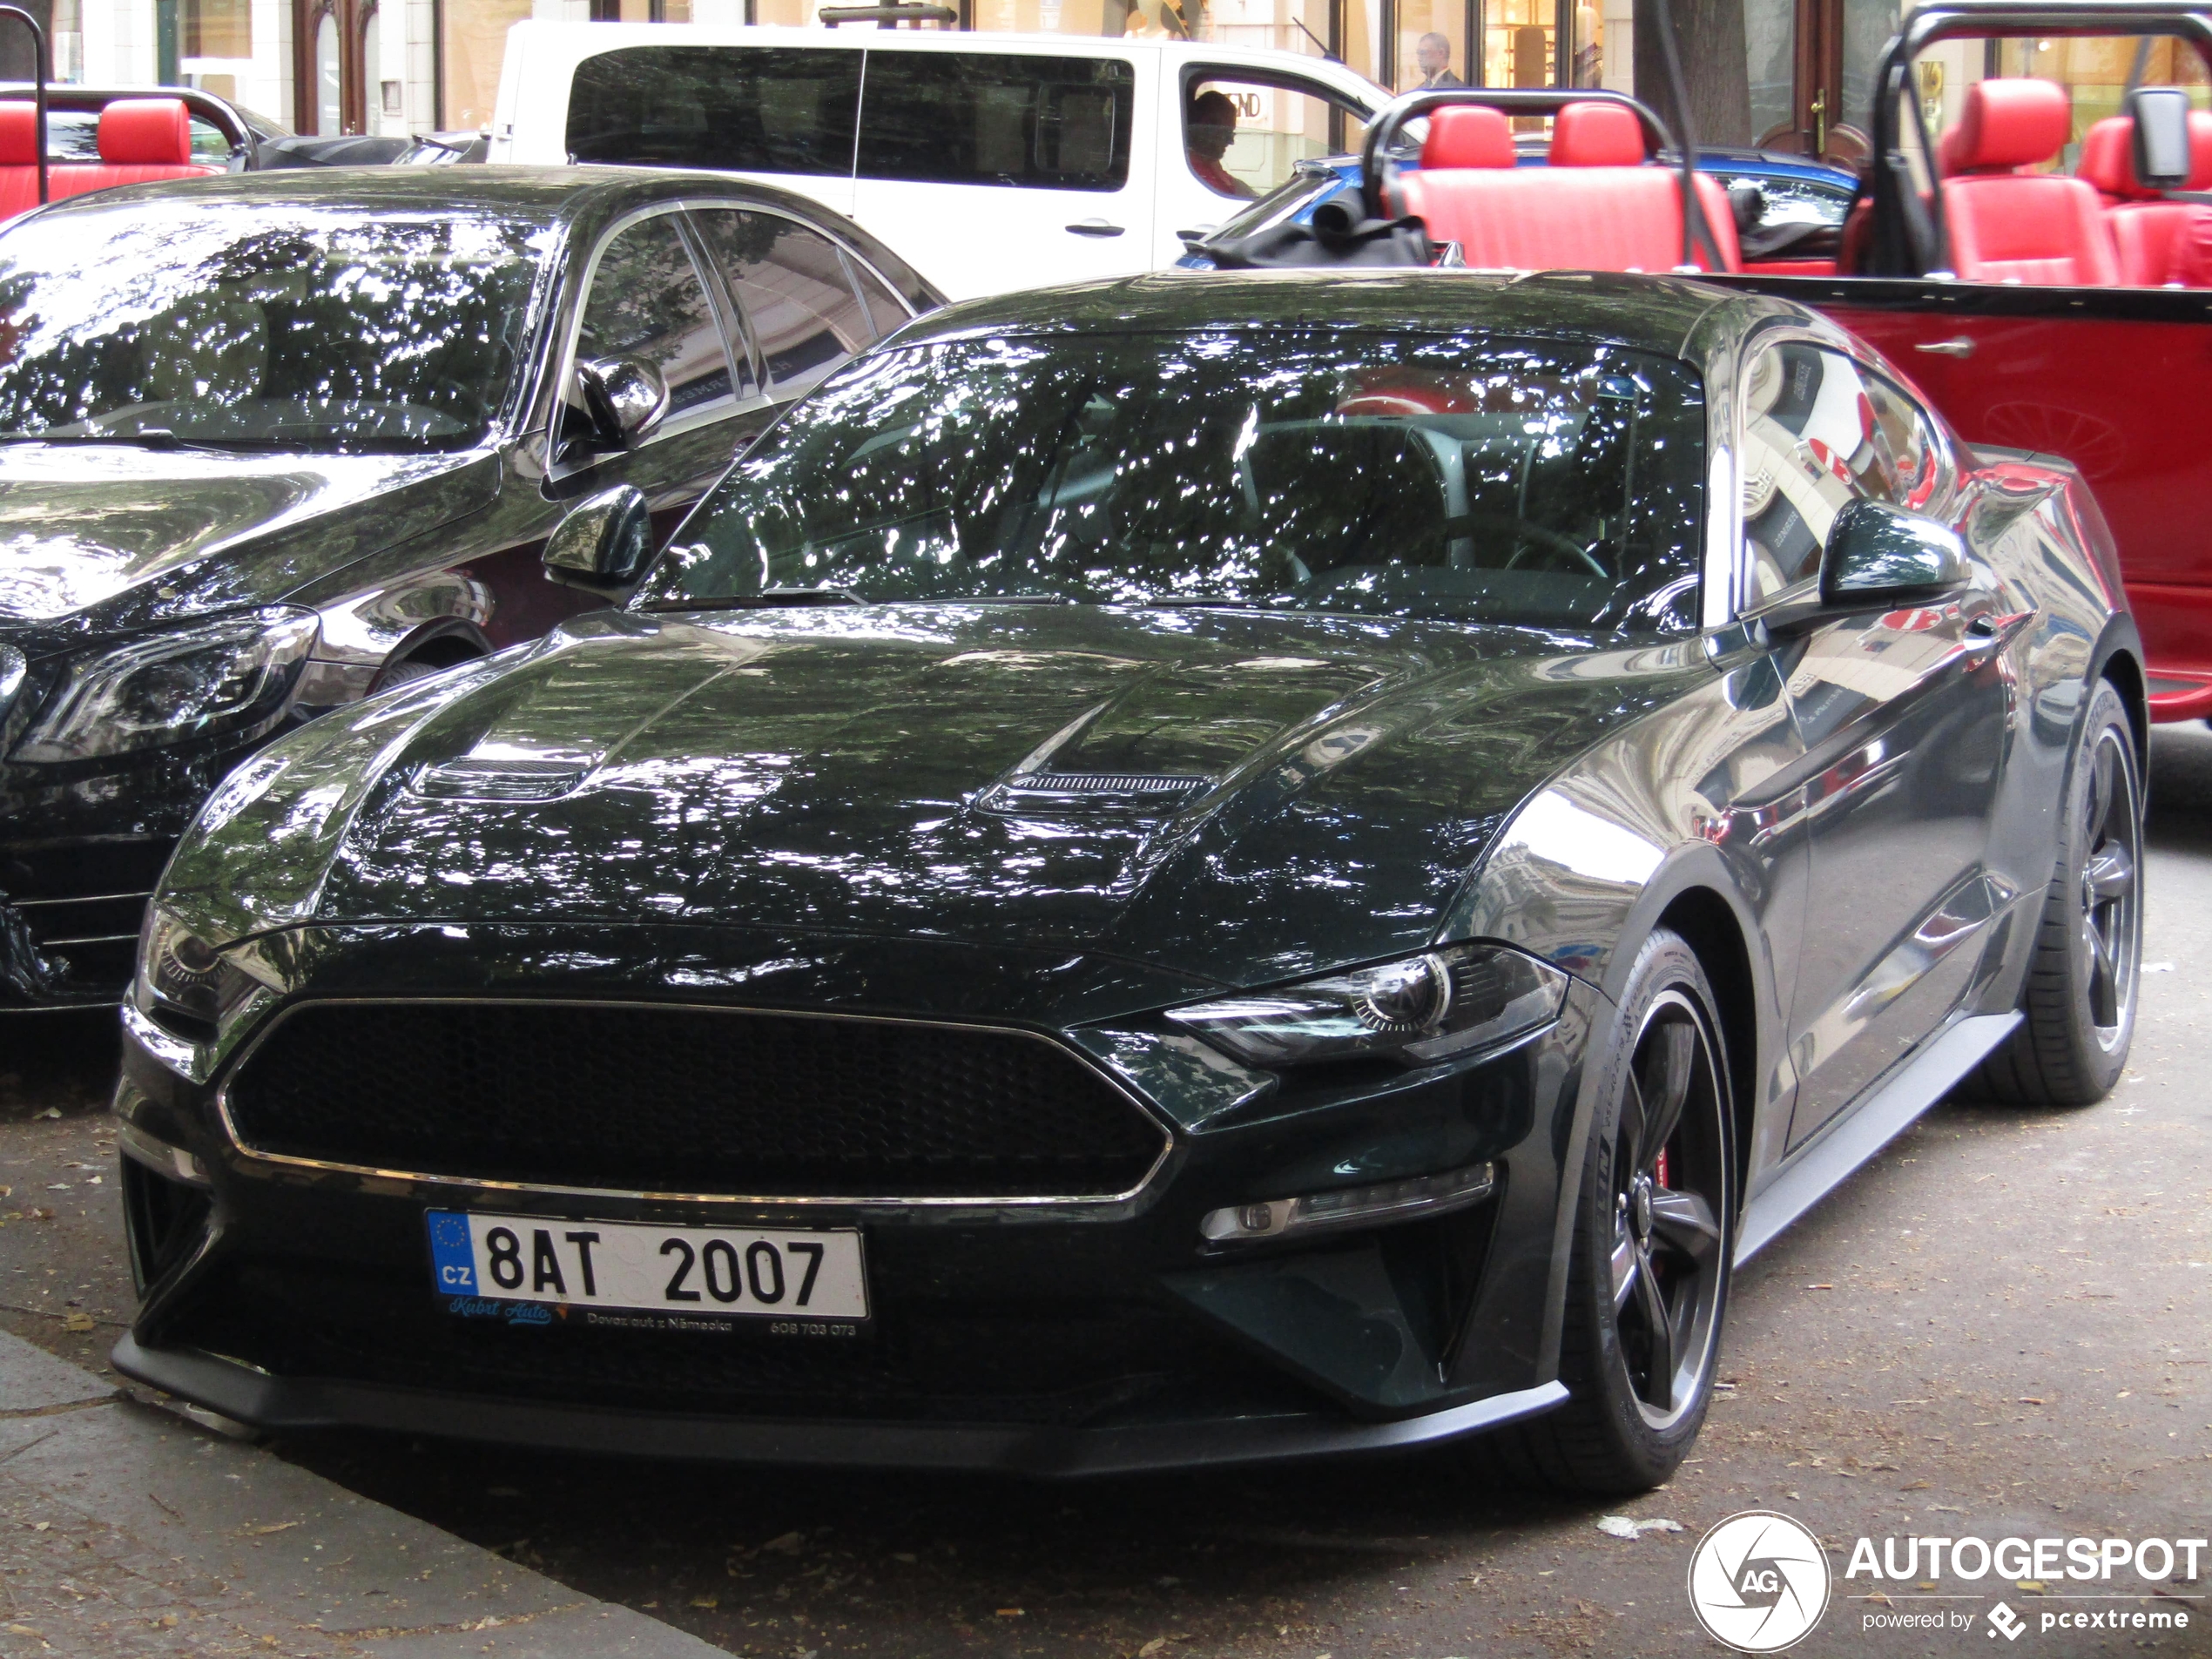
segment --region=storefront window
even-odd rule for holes
[[[2071,141],[2056,165],[2069,172],[2077,158],[2079,141],[2094,123],[2121,113],[2130,84],[2187,86],[2197,108],[2206,108],[2212,93],[2203,64],[2193,48],[2176,37],[2114,37],[2024,38],[1974,44],[1985,73],[2007,77],[2033,77],[2058,82],[2068,89],[2072,105]],[[1946,99],[1942,129],[1956,124],[1963,102],[1963,84],[1957,98]]]
[[[441,120],[446,130],[489,129],[493,117],[509,28],[531,16],[531,0],[448,0],[441,9],[443,81]]]
[[[1396,59],[1395,86],[1401,91],[1464,85],[1468,71],[1467,37],[1467,8],[1462,0],[1399,0],[1396,9]]]

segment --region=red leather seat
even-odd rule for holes
[[[2096,189],[2083,179],[2020,171],[2055,158],[2070,137],[2071,116],[2067,91],[2055,83],[2037,78],[1975,81],[1967,88],[1963,118],[1938,145],[1951,267],[1961,280],[2045,286],[2112,286],[2121,280],[2118,257]]]
[[[2114,243],[2122,282],[2131,286],[2159,286],[2187,282],[2180,270],[2182,243],[2195,221],[2206,218],[2205,209],[2196,205],[2163,200],[2161,190],[2145,184],[2134,174],[2132,120],[2123,116],[2100,120],[2085,134],[2075,175],[2097,189],[2105,205],[2105,220]],[[2212,113],[2194,111],[2189,117],[2191,172],[2182,188],[2198,192],[2212,187]]]
[[[1668,272],[1682,263],[1683,211],[1678,170],[1646,161],[1642,128],[1632,112],[1622,105],[1592,102],[1567,105],[1556,116],[1548,166],[1521,168],[1514,165],[1510,128],[1499,111],[1472,106],[1448,106],[1433,117],[1420,171],[1398,182],[1404,211],[1423,218],[1433,242],[1457,241],[1469,267]],[[1701,174],[1696,180],[1699,198],[1725,270],[1742,269],[1732,214],[1720,187]]]
[[[225,170],[192,159],[190,115],[183,101],[172,98],[114,100],[103,108],[96,134],[101,161],[52,165],[49,171],[49,198],[54,200],[122,185],[199,177]],[[0,220],[37,206],[36,111],[30,100],[0,100]]]

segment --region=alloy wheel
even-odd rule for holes
[[[1680,989],[1669,989],[1652,1002],[1637,1036],[1621,1100],[1612,1184],[1615,1234],[1610,1255],[1612,1314],[1633,1393],[1646,1422],[1656,1430],[1669,1427],[1699,1399],[1716,1346],[1731,1193],[1723,1092],[1706,1018]]]
[[[2141,859],[2139,797],[2132,757],[2119,732],[2107,728],[2092,751],[2081,838],[2087,850],[2082,864],[2079,897],[2080,943],[2086,957],[2088,1014],[2101,1047],[2108,1052],[2123,1039],[2131,1022],[2136,987],[2141,919],[2139,869]]]

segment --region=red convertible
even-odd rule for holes
[[[1885,354],[1977,447],[2068,460],[2087,479],[2109,523],[2148,659],[2148,707],[2156,721],[2212,716],[2212,449],[2205,427],[2212,352],[2212,11],[2132,0],[1941,0],[1913,13],[1883,57],[1871,121],[1873,159],[1834,259],[1745,265],[1729,198],[1676,159],[1696,151],[1694,133],[1676,139],[1651,109],[1609,92],[1423,91],[1399,100],[1368,132],[1365,170],[1367,212],[1376,219],[1417,214],[1447,262],[1491,269],[1704,270],[1718,281],[1818,307]],[[2102,119],[2037,69],[2074,42],[2134,64]],[[1549,166],[1518,167],[1508,116],[1554,113]],[[1400,131],[1426,116],[1419,172],[1393,165]],[[1951,86],[1923,68],[1948,63]]]

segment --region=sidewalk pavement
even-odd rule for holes
[[[273,1455],[142,1403],[16,1337],[0,1332],[0,1659],[57,1655],[101,1659],[367,1656],[384,1659],[719,1659],[723,1651],[630,1609],[597,1602],[417,1520],[362,1498]]]

